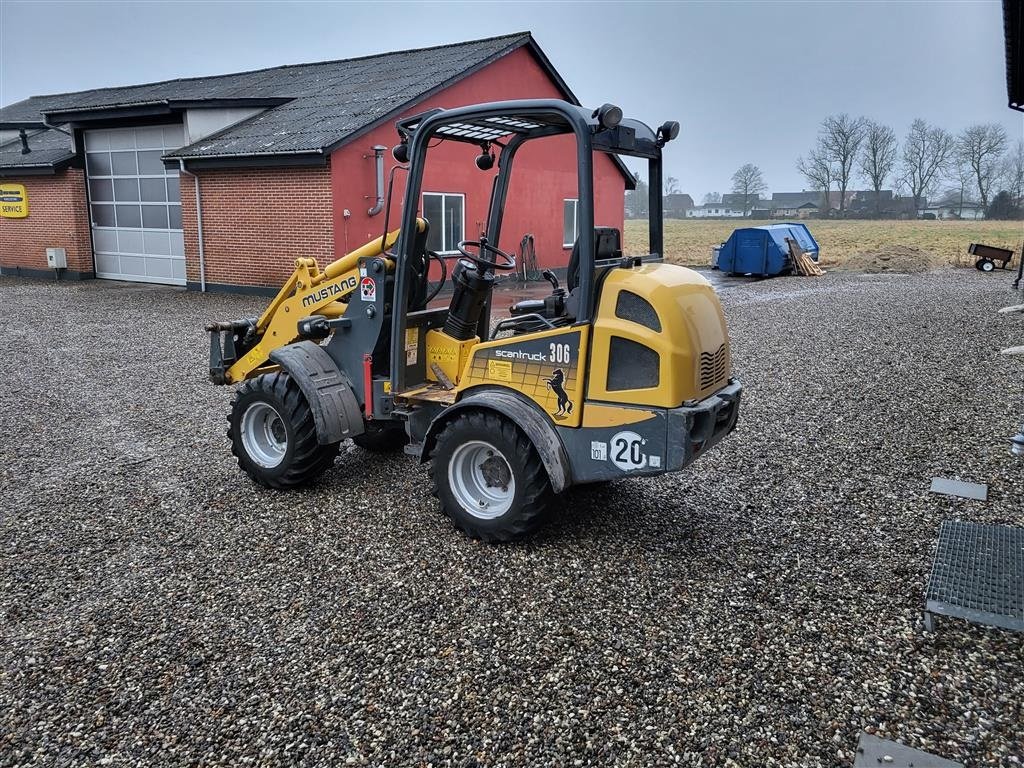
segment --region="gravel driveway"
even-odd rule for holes
[[[571,492],[561,517],[528,544],[494,547],[469,541],[450,528],[428,493],[427,473],[411,459],[344,449],[324,483],[303,492],[258,490],[234,465],[224,436],[230,391],[207,384],[205,321],[253,315],[265,300],[98,282],[58,284],[0,277],[0,516],[0,765],[566,765],[851,766],[860,729],[975,766],[1020,766],[1024,760],[1024,644],[1022,636],[941,619],[935,636],[920,633],[923,587],[939,522],[946,517],[1024,525],[1024,464],[1006,449],[1024,414],[1023,363],[995,353],[1024,337],[1022,319],[997,318],[993,310],[1013,300],[1005,278],[960,271],[916,276],[839,276],[757,282],[723,291],[738,372],[747,388],[739,429],[719,448],[681,474]],[[987,504],[930,495],[933,474],[990,484]]]

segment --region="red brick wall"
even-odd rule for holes
[[[14,272],[16,267],[34,270],[48,270],[45,251],[46,247],[63,247],[67,249],[68,270],[92,275],[94,269],[83,170],[69,169],[52,176],[14,177],[4,178],[1,182],[24,184],[28,195],[29,215],[22,219],[0,218],[0,267],[6,272]]]
[[[563,200],[577,198],[576,139],[564,136],[528,142],[516,156],[502,227],[500,247],[516,254],[523,234],[534,234],[539,267],[567,267],[572,248],[563,248]],[[334,151],[331,160],[334,183],[334,220],[338,252],[353,249],[381,234],[384,215],[369,217],[366,210],[375,202],[375,162],[371,148],[375,143],[389,147],[385,160],[386,174],[396,164],[389,149],[398,142],[393,119]],[[450,108],[474,103],[527,98],[563,98],[561,91],[527,49],[522,47],[405,111],[404,117],[437,107]],[[450,142],[428,152],[422,191],[465,194],[465,238],[474,240],[485,225],[493,179],[499,168],[483,173],[473,163],[480,150],[475,146]],[[595,225],[623,228],[625,178],[608,155],[594,153]],[[395,228],[404,201],[406,174],[397,173],[389,228]],[[346,221],[342,213],[346,208],[352,213]],[[422,198],[415,204],[422,210]]]
[[[330,172],[328,167],[314,168],[277,168],[198,171],[202,201],[206,283],[226,285],[279,287],[294,269],[294,260],[299,257],[315,257],[322,268],[334,258]],[[194,178],[184,173],[181,177],[182,214],[186,257],[187,278],[190,284],[199,282],[199,257]]]

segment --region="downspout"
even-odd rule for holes
[[[205,269],[205,254],[203,232],[203,223],[199,176],[186,170],[183,158],[179,158],[179,173],[191,176],[194,180],[195,198],[199,259],[200,292],[206,292]]]
[[[384,154],[388,148],[381,145],[376,145],[371,148],[374,154],[376,170],[376,204],[368,210],[368,215],[372,217],[379,214],[383,210],[385,198],[384,189]]]
[[[47,121],[43,119],[42,125],[48,129],[63,133],[68,136],[73,138],[73,134],[68,130],[51,124]]]

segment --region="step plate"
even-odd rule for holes
[[[925,623],[931,624],[931,614],[956,617],[977,623],[1024,632],[1024,528],[946,520],[940,525],[938,545],[926,592]]]

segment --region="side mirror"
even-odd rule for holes
[[[393,147],[392,154],[395,160],[400,163],[403,164],[407,163],[409,159],[409,147],[407,143],[403,142]]]

